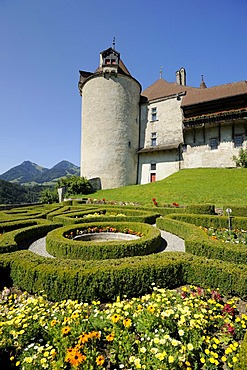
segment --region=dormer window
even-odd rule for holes
[[[111,48],[109,48],[101,53],[101,62],[103,66],[108,65],[106,66],[114,65],[118,65],[119,63],[120,54],[115,50]]]
[[[120,61],[120,53],[115,50],[116,49],[110,48],[100,53],[100,66],[102,69],[104,77],[109,78],[109,76],[113,76],[117,77],[119,61]]]
[[[106,58],[104,62],[105,65],[116,65],[117,63],[116,58],[111,59],[107,58]]]

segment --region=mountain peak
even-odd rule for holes
[[[54,182],[58,179],[62,177],[70,176],[74,175],[79,176],[79,168],[70,162],[65,160],[63,160],[54,166],[50,169],[40,166],[28,160],[26,160],[19,165],[12,168],[6,172],[0,175],[0,179],[14,183],[24,184],[28,184],[32,183],[40,184],[50,182]]]

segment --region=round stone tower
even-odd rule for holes
[[[112,47],[100,53],[100,64],[95,73],[80,71],[79,91],[82,97],[82,129],[81,152],[81,175],[89,179],[95,179],[95,183],[99,183],[98,188],[107,189],[136,184],[137,180],[137,174],[139,134],[139,106],[141,87],[139,83],[131,75],[120,58],[120,54]]]

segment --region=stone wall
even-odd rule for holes
[[[137,156],[139,137],[139,112],[140,86],[138,82],[129,76],[124,76],[119,74],[117,77],[103,77],[103,75],[96,75],[88,80],[83,87],[82,92],[82,132],[81,155],[81,175],[89,179],[97,177],[100,178],[102,189],[114,188],[137,183],[137,166],[138,156]]]

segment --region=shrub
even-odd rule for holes
[[[0,253],[8,253],[22,249],[26,249],[31,242],[32,241],[45,236],[48,232],[62,225],[60,224],[45,222],[38,225],[34,226],[27,227],[9,232],[2,235],[0,239]]]
[[[238,157],[234,156],[233,155],[233,159],[235,162],[237,167],[240,167],[247,168],[247,149],[240,148]]]
[[[91,186],[90,182],[84,177],[75,176],[71,176],[69,177],[63,178],[58,181],[58,187],[65,187],[66,189],[66,196],[69,196],[79,194],[89,194],[94,192],[93,188]]]
[[[216,240],[212,240],[203,230],[196,226],[180,221],[172,219],[168,217],[166,218],[161,218],[157,219],[157,226],[161,229],[165,230],[179,236],[185,240],[185,248],[187,253],[191,253],[198,256],[203,256],[207,258],[220,260],[225,261],[233,262],[239,264],[243,264],[247,263],[247,249],[246,245],[238,245],[230,243],[226,244]]]
[[[147,256],[139,256],[126,258],[95,261],[82,261],[44,258],[27,251],[20,251],[13,253],[5,254],[0,256],[0,274],[7,278],[8,269],[14,285],[22,289],[32,293],[44,291],[49,300],[56,301],[67,299],[76,299],[88,302],[99,299],[103,302],[114,300],[118,296],[122,297],[126,294],[128,298],[150,293],[150,287],[152,283],[167,288],[172,288],[187,284],[192,284],[207,287],[219,288],[226,295],[233,294],[247,300],[247,267],[242,265],[237,266],[233,263],[218,261],[181,253],[160,253]]]
[[[149,225],[141,223],[115,222],[108,223],[104,222],[101,223],[90,223],[80,224],[75,227],[68,226],[51,231],[47,236],[46,241],[46,247],[48,252],[53,256],[74,259],[97,260],[104,259],[128,257],[138,255],[145,255],[153,253],[159,250],[161,245],[161,236],[159,230]],[[97,228],[97,230],[103,229],[109,226],[116,229],[119,232],[123,232],[127,229],[143,234],[141,238],[134,240],[124,241],[126,240],[108,241],[97,242],[95,241],[82,241],[65,238],[65,235],[76,234],[77,229],[84,230]]]

